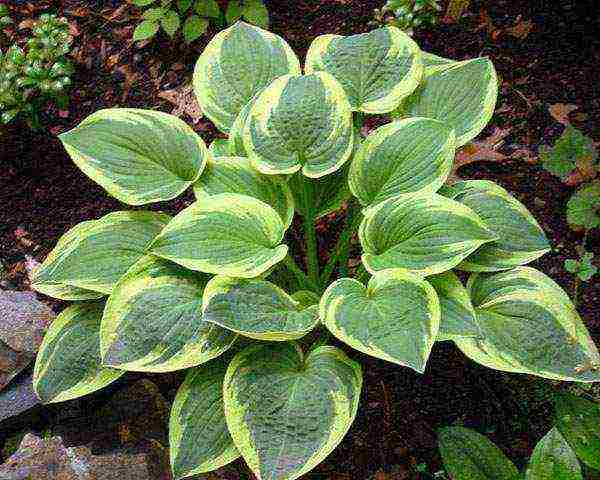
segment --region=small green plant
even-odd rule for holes
[[[5,27],[14,23],[10,15],[10,12],[7,6],[3,4],[0,4],[0,29],[4,30]]]
[[[119,211],[78,225],[66,232],[35,274],[31,284],[37,291],[76,303],[62,312],[45,336],[35,365],[34,388],[43,402],[65,401],[98,390],[128,371],[162,372],[189,369],[172,407],[170,422],[171,466],[177,479],[216,469],[241,455],[258,479],[296,480],[320,463],[344,437],[356,416],[362,385],[362,367],[339,348],[328,344],[331,334],[357,351],[423,373],[435,341],[451,340],[473,360],[495,369],[579,382],[600,381],[600,355],[566,293],[546,275],[525,265],[550,250],[544,232],[524,206],[501,187],[488,181],[465,181],[447,186],[456,150],[478,136],[493,115],[498,89],[497,73],[488,58],[457,62],[424,54],[410,37],[392,25],[360,36],[317,36],[309,49],[303,75],[299,59],[282,37],[240,21],[212,38],[195,66],[194,89],[203,112],[228,138],[214,141],[210,147],[179,118],[152,110],[114,108],[98,111],[59,138],[79,169],[121,202],[136,206],[170,200],[192,187],[197,201],[174,216],[148,210]],[[318,258],[316,220],[347,204],[346,226],[324,266]],[[304,269],[296,261],[284,239],[296,213],[303,218]],[[383,115],[397,109],[401,102],[407,117],[384,125],[362,138],[364,115]],[[357,230],[363,253],[359,269],[349,271],[348,247]],[[472,272],[466,288],[453,270]]]
[[[412,35],[414,29],[434,26],[438,21],[439,12],[442,10],[439,0],[387,0],[386,4],[380,9],[374,11],[374,19],[375,23],[381,25],[386,24],[395,26]]]
[[[134,40],[144,40],[155,36],[161,28],[173,39],[178,31],[182,30],[184,40],[189,43],[200,37],[207,29],[211,21],[218,24],[223,24],[223,13],[215,0],[134,0],[134,4],[141,7],[148,7],[143,14],[143,20],[136,28],[133,36]],[[230,0],[224,17],[229,25],[236,21],[242,19],[264,28],[268,27],[269,19],[267,10],[262,0]]]
[[[71,84],[71,75],[74,69],[66,57],[70,50],[71,39],[67,20],[46,14],[41,16],[33,28],[33,35],[27,42],[25,49],[15,44],[5,52],[0,52],[0,123],[9,123],[18,115],[23,115],[32,128],[40,128],[39,112],[48,101],[52,100],[61,108],[65,108],[68,103],[67,89]]]
[[[564,181],[572,183],[584,183],[568,200],[566,211],[566,219],[571,228],[576,231],[584,231],[584,236],[578,249],[580,259],[569,259],[564,262],[564,269],[576,276],[575,291],[575,296],[577,300],[581,282],[588,282],[597,272],[597,267],[593,264],[594,256],[592,252],[586,251],[588,236],[591,231],[600,227],[600,181],[596,180],[600,169],[597,151],[592,140],[571,125],[567,125],[563,133],[552,148],[540,147],[540,156],[543,168]]]
[[[593,469],[600,469],[600,438],[597,427],[600,423],[600,406],[596,403],[568,394],[560,394],[556,400],[556,411],[555,426],[539,441],[524,471],[520,474],[515,466],[500,449],[484,436],[473,430],[461,427],[448,427],[441,430],[439,437],[439,447],[445,468],[453,480],[516,480],[522,478],[526,480],[584,480],[580,462]]]

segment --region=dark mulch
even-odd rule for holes
[[[503,81],[497,112],[491,124],[511,129],[504,148],[510,159],[501,163],[478,163],[462,169],[464,177],[493,179],[511,191],[531,209],[551,240],[553,251],[535,264],[572,293],[575,281],[563,268],[564,259],[573,257],[582,235],[569,229],[564,217],[566,202],[573,190],[536,165],[510,152],[526,148],[535,156],[539,145],[552,143],[563,129],[547,112],[553,103],[570,103],[579,107],[572,123],[596,140],[600,140],[600,85],[598,81],[600,59],[599,16],[594,0],[582,1],[526,0],[475,2],[473,12],[456,25],[441,25],[416,37],[425,50],[458,59],[484,55],[491,56]],[[47,111],[48,131],[35,134],[17,123],[6,129],[0,143],[0,259],[6,268],[13,269],[17,288],[25,275],[18,271],[27,253],[41,261],[63,232],[80,222],[125,207],[109,197],[74,167],[55,136],[101,107],[116,106],[147,107],[170,111],[172,106],[157,93],[180,85],[191,76],[194,62],[206,43],[205,39],[188,48],[162,38],[140,49],[128,42],[137,10],[127,6],[115,19],[110,16],[122,2],[63,1],[55,4],[80,31],[75,41],[79,61],[71,105],[65,119],[52,108]],[[379,470],[406,469],[424,462],[432,473],[440,467],[436,444],[436,428],[458,422],[487,433],[520,465],[538,440],[551,426],[551,393],[560,386],[535,378],[492,372],[469,361],[451,345],[437,344],[424,376],[356,354],[366,368],[365,387],[359,415],[349,435],[331,457],[306,478],[365,479]],[[372,10],[383,2],[367,0],[267,0],[274,31],[285,37],[299,54],[304,55],[313,37],[323,33],[349,34],[368,30]],[[600,344],[600,282],[590,282],[581,288],[580,311],[596,342]],[[524,40],[499,32],[517,23],[519,18],[533,22],[533,30]],[[203,119],[194,126],[208,143],[218,133]],[[176,212],[192,200],[189,196],[153,208]],[[52,421],[51,409],[36,412],[36,429]],[[600,256],[599,232],[589,237],[587,248]],[[8,434],[27,426],[27,416],[4,431]],[[93,14],[77,15],[86,5]],[[140,74],[127,88],[132,72]],[[339,217],[330,219],[334,230],[339,223]],[[118,53],[118,61],[112,65],[111,56]]]

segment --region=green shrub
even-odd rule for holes
[[[230,0],[225,15],[215,0],[134,0],[134,4],[141,7],[148,7],[143,14],[143,19],[134,32],[134,40],[143,40],[153,37],[162,28],[170,37],[174,37],[181,28],[184,39],[188,44],[200,37],[207,29],[210,22],[223,24],[223,16],[227,23],[231,24],[243,18],[249,22],[264,28],[268,27],[269,19],[267,10],[262,0]]]
[[[14,44],[5,52],[0,52],[0,122],[9,124],[18,114],[23,115],[33,128],[40,127],[39,112],[49,100],[53,100],[61,108],[66,108],[68,101],[66,92],[71,83],[72,66],[67,57],[70,50],[71,40],[67,20],[51,15],[41,15],[32,32],[33,34],[24,48]]]
[[[350,37],[325,35],[313,40],[302,76],[299,60],[283,38],[241,22],[215,35],[197,62],[193,86],[203,111],[228,138],[216,140],[209,148],[181,119],[158,111],[116,108],[98,111],[60,138],[76,166],[118,200],[135,206],[173,199],[192,186],[197,200],[174,217],[147,210],[121,211],[81,223],[65,233],[34,276],[32,285],[38,292],[78,303],[64,311],[48,330],[36,362],[34,388],[44,402],[62,401],[94,392],[127,371],[164,372],[190,368],[173,404],[170,423],[171,462],[176,479],[216,469],[241,455],[259,479],[296,479],[320,463],[345,436],[357,412],[362,383],[361,366],[338,348],[328,345],[328,332],[360,352],[424,373],[434,341],[451,340],[473,360],[495,369],[579,382],[598,381],[599,354],[566,293],[545,274],[524,266],[550,249],[543,231],[523,205],[500,186],[487,181],[466,181],[446,186],[456,149],[476,137],[492,117],[498,88],[494,66],[485,58],[456,62],[424,54],[411,38],[393,26]],[[349,208],[347,224],[326,266],[319,265],[315,220],[341,207],[345,202]],[[304,218],[307,274],[294,260],[283,240],[296,212]],[[363,115],[386,114],[400,105],[411,116],[382,126],[363,139],[360,134]],[[358,226],[363,268],[353,274],[368,283],[347,276],[349,242]],[[466,288],[452,269],[472,272]]]
[[[439,0],[387,0],[383,8],[374,10],[375,23],[393,25],[405,31],[411,35],[414,29],[430,27],[436,25],[438,21],[438,17],[442,9]]]

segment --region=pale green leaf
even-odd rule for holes
[[[218,4],[215,0],[196,0],[194,8],[197,14],[201,16],[210,18],[219,19],[221,15],[221,11]]]
[[[403,108],[411,116],[421,116],[439,120],[454,130],[457,136],[457,147],[464,145],[477,136],[484,128],[492,117],[498,94],[498,79],[494,68],[490,60],[486,58],[476,59],[428,68],[423,83],[409,99]]]
[[[544,274],[528,267],[519,267],[509,271],[493,274],[476,274],[471,277],[467,285],[476,314],[478,323],[483,335],[481,339],[454,339],[460,349],[476,361],[500,370],[525,373],[558,380],[589,382],[600,380],[600,356],[575,307],[566,294],[557,284]]]
[[[215,324],[232,331],[254,339],[273,341],[282,341],[301,338],[313,329],[318,321],[317,311],[315,306],[304,308],[288,294],[271,282],[256,279],[248,280],[217,276],[210,281],[205,290],[203,300],[203,320]]]
[[[230,156],[229,145],[229,141],[226,139],[217,138],[210,144],[209,149],[210,153],[215,157]]]
[[[119,278],[135,263],[142,257],[150,244],[170,220],[168,215],[153,212],[139,211],[131,212],[122,211],[111,213],[97,220],[84,222],[78,225],[65,234],[35,273],[32,279],[32,288],[48,295],[64,293],[56,290],[65,286],[97,292],[104,294],[110,294]]]
[[[295,480],[314,468],[338,445],[350,427],[356,415],[362,384],[362,375],[360,366],[335,347],[319,347],[305,357],[296,344],[286,343],[252,345],[238,354],[229,365],[224,382],[224,400],[227,425],[237,448],[254,474],[262,480]]]
[[[133,36],[133,41],[140,41],[148,39],[154,36],[158,31],[160,24],[155,20],[145,20],[138,24],[134,31]]]
[[[481,217],[490,230],[496,234],[498,239],[481,247],[459,265],[460,269],[470,271],[495,271],[507,269],[526,264],[540,257],[550,250],[550,246],[544,232],[533,216],[522,203],[513,197],[504,189],[493,182],[484,180],[469,180],[456,183],[450,189],[446,190],[445,195],[469,207]]]
[[[223,359],[219,358],[204,365],[189,370],[184,381],[178,390],[172,406],[169,424],[169,442],[171,466],[175,480],[214,470],[223,466],[238,458],[239,454],[228,431],[225,419],[223,400],[223,381],[229,358]]]
[[[174,37],[176,33],[180,26],[180,21],[179,16],[177,12],[173,10],[167,10],[160,20],[161,25],[164,31],[172,38]]]
[[[484,436],[472,430],[461,427],[446,427],[441,430],[438,438],[440,451],[445,468],[454,480],[519,480],[519,473],[516,467],[503,453],[500,449]]]
[[[468,293],[458,277],[453,272],[449,271],[441,274],[431,276],[426,279],[434,288],[438,296],[441,307],[441,319],[439,332],[437,337],[437,341],[450,340],[456,337],[479,337],[481,333],[476,320],[475,312]]]
[[[102,366],[100,355],[100,343],[99,334],[104,302],[82,302],[68,307],[52,322],[44,338],[37,355],[33,378],[33,386],[36,393],[43,403],[60,402],[80,397],[96,391],[117,380],[125,372]]]
[[[146,6],[151,4],[155,2],[157,0],[133,0],[133,3],[137,6]]]
[[[158,7],[154,8],[151,8],[145,11],[142,16],[145,19],[151,21],[159,21],[163,15],[165,11],[162,7]]]
[[[249,113],[244,133],[244,144],[249,157],[256,168],[264,174],[290,174],[301,170],[306,177],[316,178],[324,176],[337,170],[350,158],[354,144],[354,137],[350,105],[341,85],[329,74],[324,71],[308,75],[288,75],[278,78],[261,93]]]
[[[249,114],[256,100],[260,96],[260,91],[242,108],[233,123],[229,133],[230,154],[236,156],[248,156],[244,144],[244,131]]]
[[[243,195],[225,193],[212,196],[196,202],[178,214],[165,228],[154,242],[150,249],[152,253],[175,262],[187,268],[204,272],[244,278],[251,278],[260,275],[285,258],[288,250],[287,246],[280,244],[283,238],[285,227],[278,213],[267,204],[257,199]]]
[[[244,0],[243,15],[244,20],[265,29],[269,27],[269,16],[268,11],[262,0]]]
[[[348,179],[350,189],[363,206],[371,206],[398,195],[413,193],[434,193],[442,186],[450,174],[455,153],[455,134],[438,121],[424,118],[411,118],[393,122],[376,129],[363,141],[352,162]]]
[[[457,62],[454,60],[450,59],[439,56],[428,52],[422,51],[422,59],[425,69],[429,69],[430,67],[434,67],[442,65],[448,65]]]
[[[139,205],[171,199],[179,195],[197,179],[205,166],[209,153],[202,139],[184,122],[175,116],[157,111],[123,108],[102,109],[89,116],[74,129],[60,135],[60,139],[74,162],[84,173],[120,201],[132,205]]]
[[[537,444],[529,461],[525,476],[525,480],[583,480],[583,478],[580,465],[574,452],[561,434],[557,428],[553,428]]]
[[[249,196],[260,200],[269,205],[278,212],[286,228],[291,225],[294,212],[294,204],[292,194],[285,180],[277,176],[268,176],[262,175],[251,166],[249,159],[241,157],[222,156],[209,161],[205,170],[200,178],[194,185],[194,192],[199,203],[211,196],[223,193],[235,193]]]
[[[569,200],[567,204],[567,220],[572,227],[577,228],[581,228],[589,230],[600,227],[600,182],[594,182],[582,188],[573,195]]]
[[[492,241],[496,238],[487,228],[479,216],[469,208],[459,203],[436,194],[424,196],[418,195],[394,197],[367,210],[359,230],[359,236],[364,252],[362,260],[368,271],[373,272],[389,268],[403,268],[422,275],[431,275],[444,272],[453,268],[484,243]]]
[[[350,278],[342,278],[331,284],[322,296],[319,307],[319,316],[325,325],[337,338],[363,353],[401,365],[408,366],[418,372],[423,373],[440,325],[440,304],[435,291],[426,281],[415,275],[399,269],[389,269],[377,273],[372,277],[366,287],[358,281]]]
[[[260,91],[281,75],[300,73],[300,65],[296,56],[287,43],[279,36],[243,22],[238,23],[218,33],[210,42],[200,57],[196,65],[194,75],[194,90],[202,110],[221,131],[228,132],[241,109]]]
[[[102,322],[100,340],[103,363],[116,368],[132,371],[162,372],[178,370],[201,364],[219,355],[228,349],[237,337],[230,332],[202,321],[202,295],[209,276],[187,270],[173,263],[148,255],[135,264],[118,283],[107,302]]]
[[[316,38],[312,43],[307,54],[306,72],[326,71],[333,75],[342,85],[349,99],[353,111],[359,111],[371,114],[387,113],[397,108],[401,101],[417,88],[423,73],[423,66],[419,47],[409,36],[396,27],[389,26],[366,33],[345,37],[337,35],[323,35]]]
[[[208,26],[208,20],[201,18],[196,15],[190,15],[186,20],[184,24],[183,29],[184,38],[187,43],[190,43],[198,38],[207,30]]]
[[[567,441],[579,459],[589,467],[596,470],[600,470],[600,430],[598,427],[600,424],[600,404],[569,394],[562,394],[557,397],[555,402],[556,420],[556,426],[560,432]]]

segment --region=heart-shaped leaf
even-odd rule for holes
[[[224,413],[223,396],[223,382],[228,363],[220,358],[199,367],[189,370],[183,383],[178,390],[172,406],[169,424],[169,440],[171,465],[174,478],[178,479],[214,470],[227,464],[239,457],[239,453],[228,431]]]
[[[359,236],[364,252],[362,261],[370,272],[391,268],[403,268],[422,275],[432,275],[452,269],[483,244],[496,238],[487,228],[479,216],[469,208],[459,203],[436,194],[394,197],[367,210],[359,230]]]
[[[484,58],[475,59],[427,68],[424,82],[408,100],[403,110],[411,116],[419,116],[438,119],[455,131],[457,138],[457,147],[464,145],[477,136],[484,128],[492,117],[498,94],[498,79],[493,65],[489,59]]]
[[[440,320],[440,304],[434,289],[422,278],[399,269],[389,269],[375,274],[370,280],[366,289],[359,281],[349,278],[340,279],[330,285],[323,295],[319,307],[319,315],[325,325],[336,337],[356,349],[369,355],[412,368],[418,372],[423,373],[439,328]]]
[[[454,480],[516,480],[520,479],[518,469],[503,453],[500,449],[484,436],[472,430],[461,427],[448,427],[441,430],[438,438],[440,451],[445,468]]]
[[[98,390],[118,379],[124,372],[103,366],[100,357],[100,327],[104,302],[81,302],[67,308],[52,322],[45,336],[37,356],[33,379],[34,390],[43,403],[60,402],[80,397]]]
[[[32,281],[32,288],[42,293],[67,299],[80,299],[95,296],[85,291],[98,292],[102,294],[110,294],[119,278],[136,262],[142,257],[150,244],[171,218],[161,213],[138,211],[121,211],[111,213],[97,220],[84,222],[76,226],[64,235],[40,267],[35,271]],[[70,288],[76,287],[77,291]]]
[[[248,280],[217,276],[208,283],[204,293],[203,320],[220,326],[248,337],[260,340],[281,341],[300,338],[312,330],[318,322],[317,310],[316,306],[304,308],[288,294],[272,283],[264,280]]]
[[[184,122],[175,116],[156,111],[124,108],[102,109],[89,116],[74,129],[60,135],[62,143],[76,165],[89,177],[117,199],[130,205],[139,205],[171,199],[179,195],[199,177],[209,156],[208,150],[202,139]]]
[[[591,468],[596,470],[600,470],[600,431],[597,426],[600,425],[600,404],[569,394],[562,394],[556,397],[555,405],[556,417],[556,426],[581,461]]]
[[[422,59],[425,69],[429,69],[430,67],[434,67],[442,65],[447,65],[452,64],[457,62],[451,59],[445,58],[428,52],[422,51]]]
[[[583,480],[583,478],[580,465],[576,455],[557,428],[553,428],[537,444],[529,461],[525,476],[525,480]]]
[[[100,340],[103,363],[119,369],[134,371],[163,372],[178,370],[198,365],[218,356],[229,348],[237,336],[215,325],[202,322],[202,295],[209,276],[188,270],[165,260],[148,255],[135,264],[119,282],[107,302],[102,323]]]
[[[588,382],[600,380],[600,355],[574,306],[564,291],[546,275],[528,267],[519,267],[509,271],[493,274],[475,274],[470,278],[467,286],[476,312],[477,320],[483,334],[481,339],[460,339],[455,341],[462,351],[476,361],[481,357],[490,359],[486,365],[501,370],[526,373],[558,380]],[[472,357],[471,350],[483,352]]]
[[[363,141],[352,162],[348,179],[351,191],[360,201],[363,206],[374,205],[397,195],[412,193],[434,193],[444,184],[451,170],[455,152],[455,134],[439,121],[423,118],[411,118],[390,123],[375,130]]]
[[[301,73],[300,64],[295,54],[286,42],[280,37],[262,29],[243,22],[238,22],[213,37],[200,57],[195,67],[193,83],[196,96],[204,114],[223,132],[228,132],[241,109],[261,90],[281,75]]]
[[[168,224],[151,246],[151,253],[175,262],[187,268],[204,272],[244,278],[253,278],[263,273],[286,257],[288,248],[280,243],[283,238],[285,227],[278,213],[268,205],[257,199],[244,195],[224,193],[209,197],[193,204],[182,211]]]
[[[334,77],[324,71],[308,75],[287,75],[279,78],[269,85],[259,96],[249,113],[244,133],[244,145],[249,157],[256,168],[264,174],[290,174],[301,170],[306,177],[316,178],[324,176],[337,170],[349,159],[353,149],[354,137],[350,105],[342,87]]]
[[[470,299],[469,294],[457,276],[453,272],[449,271],[441,274],[431,276],[426,279],[434,288],[439,298],[441,309],[441,318],[440,327],[436,341],[450,340],[456,337],[477,337],[482,335],[477,323],[474,309]]]
[[[224,401],[227,424],[235,445],[254,474],[262,480],[293,480],[299,478],[317,465],[333,450],[346,434],[356,416],[362,383],[362,375],[360,366],[335,347],[319,347],[305,357],[296,344],[284,343],[251,345],[235,356],[228,368],[224,382]]]
[[[291,225],[294,212],[294,206],[292,194],[285,180],[277,176],[268,176],[262,175],[252,167],[248,158],[224,156],[209,161],[203,175],[194,185],[194,192],[200,204],[208,197],[223,193],[236,193],[256,198],[273,207],[279,214],[286,228]]]
[[[306,65],[306,72],[325,71],[331,74],[342,84],[351,104],[353,111],[362,111],[370,114],[387,113],[397,108],[403,98],[407,97],[417,88],[423,73],[423,66],[419,47],[409,36],[396,27],[391,26],[374,30],[368,33],[345,37],[337,35],[323,35],[316,38],[312,43],[307,54]]]
[[[247,121],[251,110],[260,94],[259,92],[241,109],[232,126],[229,135],[229,149],[230,155],[246,157],[247,153],[244,143],[244,133]]]
[[[460,181],[444,191],[444,195],[468,206],[479,215],[493,232],[497,235],[498,239],[482,246],[459,265],[460,269],[471,271],[494,271],[513,268],[531,262],[549,251],[550,247],[547,239],[543,231],[533,216],[524,205],[513,197],[503,188],[491,181],[479,180]]]

